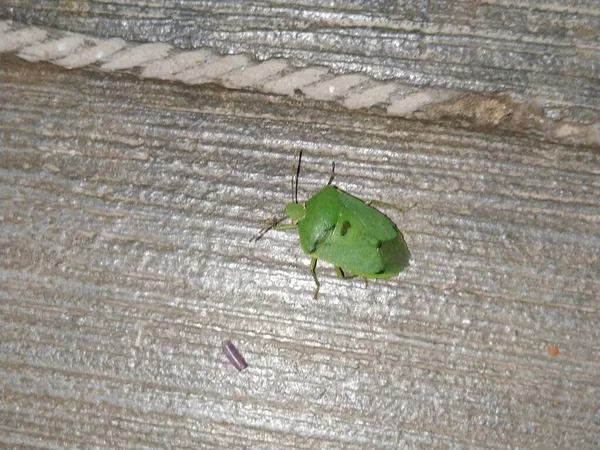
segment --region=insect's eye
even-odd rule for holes
[[[346,235],[348,230],[351,226],[351,225],[348,221],[344,221],[341,228],[341,236],[345,236]]]

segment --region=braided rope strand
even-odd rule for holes
[[[544,132],[551,139],[591,145],[600,145],[600,123],[584,124],[555,120],[539,108],[530,108],[536,103],[531,99],[516,99],[509,94],[489,96],[440,88],[422,88],[393,80],[381,81],[356,73],[337,75],[323,66],[299,67],[292,60],[280,59],[257,61],[247,54],[221,55],[210,49],[184,51],[164,43],[131,43],[118,38],[101,39],[85,35],[24,25],[8,21],[0,21],[0,53],[16,53],[18,57],[33,62],[47,61],[68,69],[75,69],[91,66],[103,71],[133,71],[143,78],[177,81],[192,85],[215,83],[231,89],[248,89],[271,94],[294,96],[298,91],[308,98],[320,101],[335,101],[349,109],[380,107],[390,116],[470,121],[479,126],[496,126],[507,123],[518,129],[525,114],[533,116],[527,128]],[[457,105],[465,106],[461,112]]]

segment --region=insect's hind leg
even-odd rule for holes
[[[318,293],[320,288],[320,284],[317,278],[316,272],[317,258],[312,257],[314,258],[311,259],[310,271],[316,285],[316,286],[313,298],[316,300],[318,296]]]
[[[378,200],[367,200],[369,201],[365,201],[365,204],[369,206],[380,206],[392,208],[400,212],[401,213],[407,213],[415,207],[418,206],[416,202],[409,206],[404,208],[395,205],[391,203]]]
[[[351,279],[357,277],[354,275],[350,275],[346,274],[340,266],[334,266],[334,268],[338,277],[342,279]]]

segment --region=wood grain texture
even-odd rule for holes
[[[210,47],[224,54],[243,53],[252,55],[260,60],[282,57],[310,66],[324,66],[339,74],[360,72],[375,78],[404,81],[411,85],[484,93],[502,91],[535,98],[544,106],[552,107],[554,116],[584,123],[597,122],[600,118],[600,48],[599,44],[600,10],[597,0],[496,1],[454,0],[302,1],[278,0],[244,2],[240,1],[206,0],[189,2],[122,0],[107,2],[102,0],[47,2],[33,3],[27,0],[14,0],[0,7],[0,18],[108,37],[121,37],[128,41],[167,42],[183,49]]]
[[[375,449],[398,448],[593,449],[600,441],[600,319],[598,293],[600,289],[600,163],[597,149],[556,144],[522,135],[484,133],[384,117],[373,112],[350,112],[336,105],[206,87],[195,88],[28,63],[8,56],[0,57],[0,397],[0,446],[8,448],[322,448]],[[318,268],[322,285],[319,301],[313,301],[308,262],[293,232],[272,233],[251,244],[261,220],[280,215],[290,196],[290,176],[297,150],[306,152],[299,193],[304,199],[327,182],[332,159],[337,162],[337,185],[363,198],[384,200],[402,207],[418,203],[408,214],[385,210],[401,227],[414,258],[411,267],[398,278],[370,282],[339,280],[325,263]],[[219,351],[224,338],[234,340],[251,366],[239,375]],[[546,350],[554,344],[561,350],[555,358]]]

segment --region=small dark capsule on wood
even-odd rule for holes
[[[248,365],[246,361],[239,351],[231,341],[227,340],[222,343],[222,350],[225,355],[234,367],[239,371],[241,371],[248,367]]]

